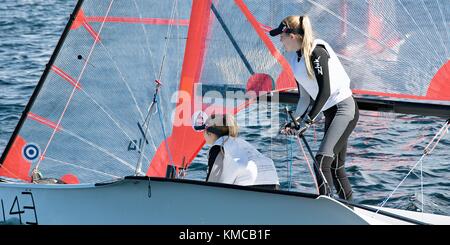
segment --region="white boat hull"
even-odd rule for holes
[[[372,217],[367,218],[367,214],[359,214],[336,200],[323,196],[318,197],[306,194],[254,190],[249,188],[227,185],[206,183],[199,181],[181,180],[149,179],[145,177],[133,177],[106,184],[96,185],[92,184],[72,185],[50,185],[15,183],[0,183],[0,222],[28,224],[171,224],[235,224],[239,225],[248,224],[364,224],[378,223],[377,219]],[[379,223],[396,223],[384,220]]]

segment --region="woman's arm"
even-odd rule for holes
[[[316,79],[318,84],[319,90],[313,106],[308,114],[310,118],[313,122],[321,111],[330,96],[330,82],[328,62],[329,58],[329,54],[323,46],[317,46],[312,53],[311,60]]]
[[[213,161],[213,162],[210,173],[208,174],[207,181],[209,182],[213,182],[229,184],[234,184],[235,181],[239,172],[239,167],[234,161],[230,161],[226,163],[224,162],[225,156],[224,158],[224,153],[219,147],[216,155],[214,159],[212,159],[210,154],[210,156],[207,162]]]
[[[309,95],[303,87],[297,83],[298,90],[299,94],[299,100],[297,104],[297,107],[293,115],[294,115],[295,118],[303,117],[307,110],[310,104],[310,97]]]
[[[221,146],[217,145],[213,145],[209,151],[208,156],[208,167],[207,172],[206,181],[209,181],[209,177],[210,175],[215,162],[218,155],[221,151]]]

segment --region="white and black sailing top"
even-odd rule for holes
[[[253,146],[248,142],[240,138],[227,136],[223,136],[216,140],[209,154],[217,154],[212,160],[213,162],[207,177],[207,181],[246,186],[257,185],[279,185],[279,181],[275,166],[272,160],[261,153]],[[211,151],[216,151],[215,153],[211,153]],[[221,146],[223,151],[221,151]]]
[[[312,66],[314,71],[315,79],[309,79],[305,64],[305,59],[299,51],[295,52],[289,52],[286,56],[296,79],[299,91],[300,97],[295,113],[295,117],[300,117],[304,115],[310,103],[310,98],[314,99],[314,104],[308,115],[313,120],[318,116],[320,112],[324,111],[351,96],[352,92],[350,88],[350,79],[343,67],[334,51],[329,44],[322,40],[316,39],[313,43],[313,50],[311,58]]]

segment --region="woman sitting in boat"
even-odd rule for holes
[[[206,181],[247,186],[252,186],[267,189],[279,189],[279,181],[274,163],[270,158],[266,157],[248,142],[238,137],[238,127],[234,117],[230,114],[213,114],[208,118],[203,126],[205,139],[207,144],[212,145],[208,155],[208,171]]]
[[[322,40],[313,38],[313,32],[308,16],[287,16],[278,27],[270,31],[271,36],[280,35],[280,39],[287,53],[286,58],[290,65],[296,80],[300,96],[294,116],[299,122],[299,127],[290,122],[282,128],[281,132],[285,134],[303,134],[314,122],[321,111],[325,117],[325,133],[318,152],[315,157],[319,165],[315,170],[320,194],[331,195],[329,186],[333,183],[340,198],[348,200],[352,199],[352,189],[345,171],[345,160],[347,148],[347,143],[349,136],[355,127],[359,117],[358,107],[353,98],[349,78],[337,56],[329,44]],[[307,113],[311,98],[313,102],[312,109]]]

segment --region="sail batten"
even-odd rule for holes
[[[137,24],[158,25],[173,25],[188,26],[190,20],[186,19],[174,19],[152,18],[138,18],[128,17],[110,16],[106,17],[106,19],[102,16],[88,16],[84,18],[88,22],[102,22],[104,21],[108,23],[124,23]]]

